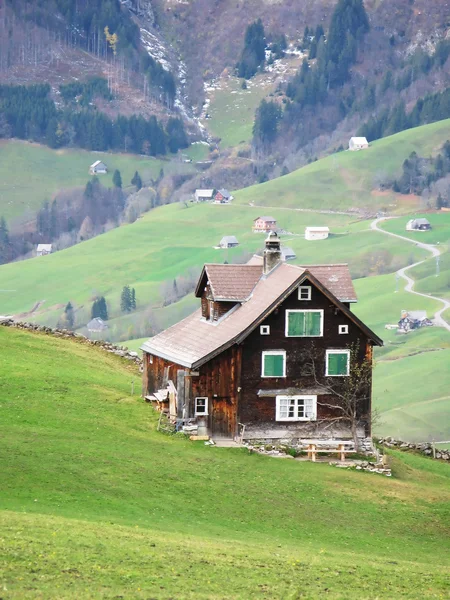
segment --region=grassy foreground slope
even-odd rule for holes
[[[276,206],[337,209],[362,208],[373,210],[382,207],[394,212],[397,208],[408,209],[407,199],[390,191],[382,192],[376,191],[380,183],[400,173],[403,162],[413,150],[423,157],[437,153],[445,141],[450,138],[450,119],[405,131],[389,137],[373,142],[368,150],[357,152],[341,152],[319,160],[289,174],[260,185],[252,186],[236,192],[236,201],[240,203],[252,203],[262,206]],[[418,202],[413,200],[413,207]]]
[[[37,144],[14,140],[15,141],[0,141],[0,214],[7,219],[24,218],[37,210],[45,200],[50,200],[55,193],[62,189],[84,185],[90,179],[89,166],[98,159],[104,161],[110,170],[108,174],[99,176],[102,184],[112,186],[112,176],[115,169],[120,170],[124,186],[128,186],[135,171],[139,171],[144,181],[157,177],[162,167],[167,175],[174,172],[184,172],[192,170],[192,166],[168,160],[162,160],[140,156],[66,149],[56,150]]]
[[[448,591],[448,501],[449,466],[416,456],[392,454],[393,478],[389,479],[366,473],[349,472],[317,464],[250,455],[246,451],[212,448],[155,432],[156,415],[140,398],[129,396],[130,380],[135,374],[131,367],[124,367],[119,359],[72,341],[0,328],[0,379],[1,389],[0,458],[2,465],[2,484],[0,488],[0,580],[4,598],[197,598],[203,599],[302,598],[444,598]]]

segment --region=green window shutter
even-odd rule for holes
[[[300,312],[289,312],[288,315],[288,336],[305,336],[305,315],[308,313]]]
[[[348,367],[348,353],[329,353],[328,356],[328,375],[332,376],[335,375],[347,375]]]
[[[305,335],[314,336],[320,336],[321,330],[321,312],[309,312],[305,314],[305,327],[306,331]]]
[[[264,376],[280,377],[284,377],[284,355],[277,355],[266,354],[264,357]]]

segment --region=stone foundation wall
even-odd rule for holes
[[[69,338],[74,338],[77,342],[92,346],[96,346],[105,351],[116,355],[128,361],[135,363],[139,368],[141,373],[143,369],[143,361],[136,352],[130,352],[126,347],[117,345],[101,340],[92,340],[82,335],[66,329],[51,328],[46,326],[23,322],[15,321],[9,318],[0,320],[0,326],[17,328],[19,329],[38,332],[56,337]]]

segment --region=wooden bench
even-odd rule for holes
[[[316,462],[316,455],[322,453],[338,453],[340,461],[345,461],[345,455],[349,453],[355,453],[354,445],[354,441],[343,441],[335,440],[331,441],[321,440],[305,440],[304,445],[306,446],[308,457],[312,462]]]

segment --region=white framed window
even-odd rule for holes
[[[304,301],[311,300],[311,290],[312,290],[311,286],[299,286],[298,291],[298,299]]]
[[[270,335],[270,326],[265,325],[261,325],[263,326],[260,326],[260,334],[263,335]]]
[[[195,400],[195,416],[203,416],[208,415],[208,397],[196,397]]]
[[[324,313],[323,309],[317,310],[309,310],[286,310],[286,314],[285,333],[286,337],[323,337],[323,321]]]
[[[350,350],[338,349],[336,350],[326,350],[326,377],[348,376],[350,369]]]
[[[348,334],[349,331],[348,326],[349,325],[339,325],[339,326],[338,330],[339,334]]]
[[[317,419],[317,395],[297,395],[295,396],[276,396],[276,421],[313,421]]]
[[[286,377],[286,351],[262,351],[262,364],[261,377],[269,378]]]

